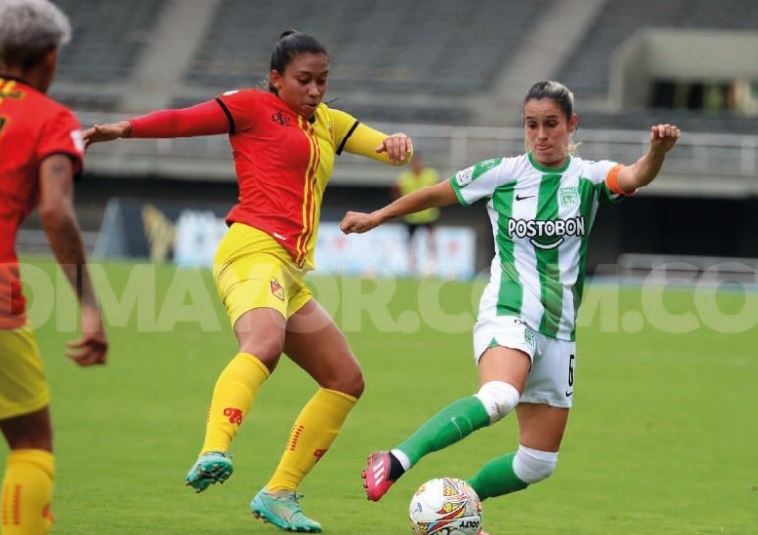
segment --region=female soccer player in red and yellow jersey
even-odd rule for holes
[[[70,24],[66,16],[48,0],[1,0],[0,5],[0,429],[11,450],[7,459],[1,493],[0,535],[46,535],[52,522],[51,503],[55,473],[48,385],[34,335],[27,321],[26,306],[15,243],[19,226],[38,205],[40,218],[51,248],[73,288],[81,305],[81,340],[69,344],[68,356],[82,367],[102,365],[106,362],[108,345],[99,309],[86,264],[85,252],[73,207],[73,179],[82,169],[84,148],[78,121],[69,109],[45,96],[56,72],[58,48],[70,38]],[[44,300],[47,296],[34,294],[35,300]]]
[[[288,531],[321,532],[320,524],[302,514],[296,495],[298,485],[331,445],[363,389],[362,373],[342,333],[313,297],[303,281],[305,273],[313,267],[321,199],[336,158],[343,150],[389,163],[405,163],[412,154],[411,140],[403,133],[387,136],[362,124],[348,114],[323,105],[329,69],[329,55],[317,40],[305,33],[284,32],[272,55],[268,92],[252,89],[229,92],[211,101],[187,109],[162,111],[119,123],[96,126],[84,133],[87,144],[126,137],[141,138],[178,137],[229,133],[239,182],[240,200],[226,218],[230,227],[215,256],[214,276],[218,290],[230,316],[240,348],[215,385],[202,453],[186,477],[187,484],[200,493],[212,483],[225,481],[232,473],[229,445],[251,408],[258,389],[274,370],[283,351],[316,380],[321,387],[304,408],[292,427],[292,435],[273,477],[251,502],[253,514]]]

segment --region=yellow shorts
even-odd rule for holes
[[[0,330],[0,420],[23,415],[38,411],[50,403],[49,389],[44,374],[42,362],[33,333],[29,327],[26,326],[12,330]]]
[[[257,308],[270,308],[279,312],[283,317],[288,319],[314,297],[304,282],[305,270],[297,267],[286,250],[272,237],[266,233],[253,227],[239,223],[234,223],[219,244],[214,260],[214,278],[218,292],[226,308],[233,326],[244,313]]]

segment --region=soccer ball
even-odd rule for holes
[[[480,533],[482,521],[482,512],[480,500],[473,488],[466,481],[450,478],[432,479],[420,486],[410,501],[409,514],[412,530],[415,535],[476,535]]]

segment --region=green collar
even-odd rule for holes
[[[528,152],[528,158],[532,166],[538,170],[544,173],[549,173],[562,174],[567,169],[570,164],[571,160],[571,155],[567,156],[564,164],[560,167],[556,168],[552,168],[544,166],[538,163],[534,158],[532,152]]]

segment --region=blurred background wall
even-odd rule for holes
[[[758,4],[753,0],[419,0],[378,3],[373,0],[57,0],[74,22],[73,42],[64,49],[52,96],[77,110],[84,126],[167,107],[188,106],[234,88],[264,86],[271,51],[281,31],[292,28],[313,34],[329,48],[333,61],[327,102],[386,132],[404,131],[413,136],[415,147],[442,177],[487,157],[516,155],[524,150],[520,121],[521,101],[530,84],[541,79],[558,79],[574,91],[580,120],[580,156],[631,163],[645,151],[648,126],[658,122],[677,123],[685,133],[657,181],[635,198],[599,212],[588,260],[591,273],[600,264],[616,264],[624,254],[758,258]],[[237,193],[228,141],[221,136],[188,140],[124,141],[96,146],[89,150],[85,173],[77,188],[77,206],[89,245],[94,248],[102,228],[117,237],[100,234],[100,249],[118,254],[118,236],[139,235],[147,244],[138,254],[171,260],[175,227],[184,206],[221,215],[236,202]],[[339,160],[324,202],[323,221],[338,221],[347,209],[371,210],[388,201],[397,170],[346,155]],[[473,229],[475,238],[474,270],[485,269],[492,255],[491,233],[483,205],[444,210],[440,224]],[[34,216],[24,227],[21,248],[34,251],[45,244]],[[107,204],[117,198],[145,208],[127,213]],[[155,256],[156,237],[163,237],[163,255]]]

